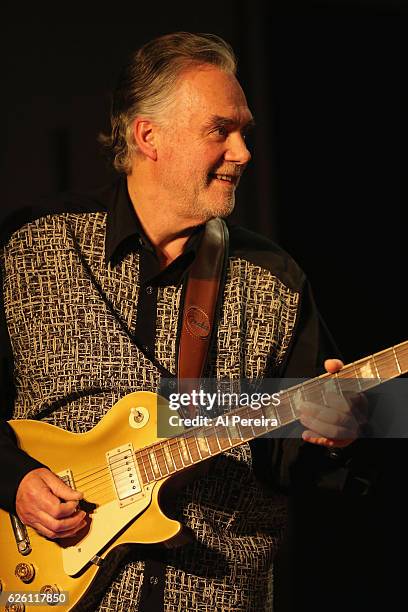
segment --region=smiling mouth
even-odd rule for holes
[[[214,179],[217,180],[233,185],[237,185],[239,178],[239,176],[235,175],[223,174],[219,173],[212,173],[209,175],[210,179]]]

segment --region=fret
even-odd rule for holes
[[[374,361],[375,361],[378,373],[378,377],[383,381],[387,380],[394,377],[399,376],[401,373],[398,362],[395,359],[394,352],[390,351],[389,353],[385,354],[381,354],[373,357]]]
[[[205,433],[206,438],[211,455],[217,454],[220,450],[221,448],[218,441],[217,432],[217,428],[218,427],[215,426],[207,428],[204,431],[209,433]]]
[[[404,373],[408,371],[408,341],[395,346],[394,349],[399,370],[400,373]]]
[[[158,461],[158,459],[154,450],[153,449],[148,452],[148,453],[152,466],[155,478],[159,478],[163,476],[162,475]]]
[[[181,456],[184,466],[188,466],[192,464],[193,462],[191,456],[190,456],[188,447],[184,438],[185,437],[180,437],[178,441]]]
[[[261,412],[261,414],[257,414],[256,417],[258,418],[258,422],[253,419],[252,422],[252,428],[255,437],[261,436],[263,434],[268,433],[269,429],[265,424],[265,419],[262,419],[262,416],[265,417],[264,413],[262,408],[261,408],[257,410],[257,413]]]
[[[333,379],[329,377],[323,381],[317,383],[317,390],[321,397],[317,399],[317,404],[321,401],[324,406],[327,406],[329,402],[327,398],[327,393],[335,393],[335,384]]]
[[[290,408],[291,414],[294,420],[298,419],[298,415],[295,410],[292,403],[291,394],[289,393],[283,393],[280,395],[281,399],[281,405],[287,401],[288,401]]]
[[[374,370],[373,365],[373,360],[371,356],[362,362],[358,367],[359,377],[358,379],[359,385],[362,391],[372,388],[377,383],[378,379]],[[372,383],[374,379],[376,382]]]
[[[215,427],[215,434],[218,445],[220,450],[225,450],[231,448],[232,444],[229,434],[228,429],[223,425],[219,425]],[[222,416],[225,418],[225,415]]]
[[[328,376],[324,380],[322,385],[323,389],[322,398],[323,396],[323,402],[325,406],[330,406],[330,402],[334,399],[326,397],[329,393],[335,396],[335,399],[342,398],[344,397],[344,385],[339,383],[341,382],[337,373]],[[355,382],[353,378],[346,377],[346,381],[345,386],[351,387],[351,389],[354,393],[355,386]]]
[[[209,457],[211,455],[211,451],[209,447],[207,438],[205,437],[204,432],[205,431],[201,430],[201,433],[198,438],[199,449],[200,453],[203,458]]]
[[[225,427],[225,428],[228,432],[228,435],[231,441],[231,445],[234,446],[242,442],[243,440],[240,433],[236,423],[233,423],[231,416],[232,415],[225,415],[228,417],[228,421]]]
[[[395,359],[399,374],[402,374],[402,372],[398,358],[396,352],[395,347],[393,347],[393,352]]]
[[[177,467],[173,459],[170,441],[169,440],[165,442],[164,442],[162,447],[163,449],[164,457],[168,471],[173,472],[177,470]]]
[[[340,383],[339,372],[336,372],[333,376],[333,380],[337,388],[337,394],[342,397],[344,397],[344,391],[343,384]]]
[[[258,417],[258,409],[249,408],[249,409],[244,410],[239,414],[240,420],[238,424],[239,428],[240,435],[242,439],[246,441],[253,438],[254,434],[252,426],[253,420]]]
[[[294,417],[296,420],[297,416],[293,414],[293,408],[289,399],[291,398],[280,396],[280,403],[277,405],[273,405],[272,402],[264,408],[267,419],[275,419],[278,421],[278,425],[286,425],[293,422]],[[289,401],[284,401],[288,399]]]
[[[196,463],[200,461],[201,457],[199,451],[199,449],[196,437],[195,436],[192,432],[190,436],[188,433],[185,437],[186,444],[188,448],[189,452],[191,458],[193,463]]]
[[[378,365],[374,354],[372,357],[372,361],[374,365],[376,372],[376,378],[380,379],[381,377],[379,373],[379,370]]]
[[[175,438],[169,440],[170,451],[171,453],[172,459],[175,465],[177,470],[181,470],[184,466],[179,446],[178,442],[179,441]]]
[[[361,390],[358,383],[355,379],[355,372],[351,371],[353,369],[348,367],[336,373],[335,375],[338,385],[338,390],[339,394],[343,395],[346,393],[355,393]]]
[[[138,468],[139,468],[139,472],[141,476],[143,484],[148,484],[149,480],[143,458],[139,453],[135,453],[136,460]]]
[[[145,471],[147,475],[148,481],[149,482],[153,481],[154,479],[154,474],[152,466],[148,455],[145,449],[139,452],[142,459]]]
[[[160,443],[159,444],[154,447],[156,447],[156,451],[155,452],[160,471],[163,476],[166,476],[169,472],[166,461],[164,451],[163,445],[164,444]]]
[[[354,395],[359,392],[364,390],[361,379],[359,376],[359,371],[354,367],[354,363],[351,366],[343,369],[336,373],[336,378],[338,385],[338,394],[343,397]]]
[[[319,403],[323,400],[324,404],[324,399],[322,393],[322,383],[318,381],[312,380],[300,385],[298,392],[298,396],[301,400],[310,402],[315,403]]]
[[[284,397],[289,400],[291,406],[292,412],[297,420],[299,417],[299,409],[301,404],[303,400],[302,393],[301,389],[302,385],[298,385],[288,389],[284,391]]]
[[[347,385],[346,390],[352,392],[359,392],[364,390],[363,387],[361,383],[360,374],[360,370],[355,363],[352,367],[353,373],[353,374],[347,381]]]

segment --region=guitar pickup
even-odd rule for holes
[[[142,491],[138,472],[134,456],[133,445],[130,443],[111,451],[107,452],[106,456],[108,463],[110,472],[120,507],[125,506],[135,501],[135,496]]]

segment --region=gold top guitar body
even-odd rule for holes
[[[70,611],[84,595],[94,579],[102,560],[114,547],[126,543],[157,543],[172,539],[181,531],[181,524],[166,517],[161,510],[158,501],[160,488],[168,477],[162,477],[156,459],[147,452],[137,465],[134,451],[147,447],[157,441],[157,395],[147,392],[136,392],[122,398],[90,432],[75,434],[42,422],[26,420],[16,420],[10,422],[17,436],[20,448],[46,465],[74,488],[83,492],[85,499],[93,505],[89,530],[81,540],[70,546],[41,537],[31,528],[26,528],[28,555],[24,549],[24,541],[19,547],[9,514],[0,509],[0,579],[3,592],[20,593],[24,591],[37,593],[68,592],[69,603],[57,608]],[[26,600],[25,610],[49,610],[49,606],[32,606]]]

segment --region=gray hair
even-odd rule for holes
[[[129,174],[131,170],[132,157],[138,150],[133,134],[133,122],[138,115],[157,121],[167,108],[176,90],[176,85],[181,74],[190,67],[207,64],[214,65],[231,74],[236,74],[237,61],[231,46],[220,37],[213,34],[195,34],[187,32],[177,32],[153,39],[132,55],[122,72],[113,95],[111,113],[111,135],[99,135],[99,140],[103,145],[115,169],[119,172]]]

